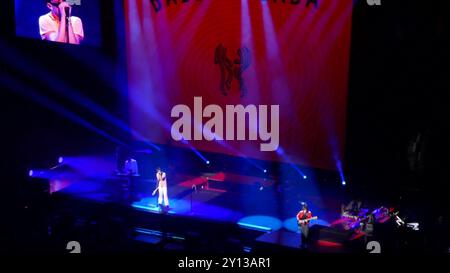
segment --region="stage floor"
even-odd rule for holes
[[[167,214],[179,215],[220,222],[235,223],[245,228],[255,229],[270,232],[283,230],[298,234],[298,228],[295,217],[300,207],[300,202],[305,201],[309,204],[309,208],[318,219],[311,222],[311,226],[318,225],[327,226],[339,217],[340,199],[336,196],[335,191],[320,187],[312,181],[286,181],[279,183],[255,176],[222,173],[214,174],[200,174],[196,176],[181,174],[174,175],[169,183],[169,189],[170,209]],[[75,181],[59,191],[59,193],[98,202],[115,202],[124,204],[138,210],[150,213],[161,213],[158,205],[157,194],[151,197],[151,193],[157,181],[140,179],[138,190],[133,202],[127,202],[121,199],[118,179],[114,177]]]

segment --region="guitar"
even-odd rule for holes
[[[316,215],[315,217],[307,218],[308,219],[299,220],[297,221],[299,225],[309,222],[309,221],[318,219],[318,218]]]

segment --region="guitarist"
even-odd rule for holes
[[[311,218],[313,218],[312,215],[311,211],[308,210],[308,206],[304,201],[300,204],[302,205],[302,209],[298,212],[297,216],[297,220],[299,225],[299,227],[301,234],[301,248],[306,248],[309,240],[309,223]]]

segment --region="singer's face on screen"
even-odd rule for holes
[[[60,17],[60,15],[59,4],[64,1],[62,0],[51,0],[51,1],[47,3],[47,7],[51,10],[52,14],[58,17]]]

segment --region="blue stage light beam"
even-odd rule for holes
[[[335,156],[336,164],[336,166],[338,170],[342,186],[345,186],[347,183],[345,178],[344,173],[342,166],[342,162]]]
[[[273,23],[272,17],[270,13],[270,9],[268,4],[263,2],[262,5],[263,17],[263,21],[266,41],[266,45],[268,57],[270,59],[275,59],[280,57],[279,50],[279,46],[276,38],[275,29]]]
[[[5,56],[9,64],[21,70],[27,77],[34,78],[47,79],[46,83],[50,88],[48,89],[65,97],[76,103],[95,115],[112,124],[125,132],[139,135],[139,133],[133,130],[125,123],[110,113],[105,109],[90,99],[81,95],[78,91],[66,84],[60,79],[54,75],[42,69],[30,60],[23,57],[23,54],[18,54],[14,48],[10,47],[6,48],[4,44],[0,43],[0,49],[10,53]],[[160,148],[150,142],[150,146],[156,150],[160,151]]]
[[[251,63],[250,67],[246,70],[246,74],[245,79],[248,92],[251,92],[252,101],[256,104],[263,104],[259,92],[253,92],[260,89],[260,85],[259,76],[256,70],[252,64],[256,59],[254,54],[256,49],[254,45],[255,44],[252,26],[251,9],[250,5],[257,4],[247,0],[241,0],[241,49],[247,49],[246,59]],[[245,159],[248,163],[265,173],[264,168],[259,165],[251,159],[247,159],[246,154],[252,154],[255,152],[251,150],[254,149],[251,145],[248,146],[244,145],[239,148],[239,152],[235,149],[231,149],[233,153]],[[254,124],[248,121],[250,131],[254,132],[258,132],[258,122],[255,120]],[[227,147],[225,148],[229,149],[231,148]],[[221,144],[220,142],[217,143]]]
[[[278,92],[281,90],[286,90],[289,92],[283,92],[287,95],[282,97],[286,100],[291,100],[288,94],[292,94],[289,91],[289,87],[286,83],[287,81],[285,77],[286,74],[283,67],[282,61],[282,57],[280,53],[280,47],[278,43],[277,32],[276,34],[274,23],[272,18],[270,6],[267,2],[261,2],[262,6],[262,12],[264,27],[264,31],[266,43],[266,50],[267,58],[272,61],[271,67],[274,71],[273,76],[279,80],[274,82],[274,86],[271,87]],[[277,151],[278,155],[294,169],[298,173],[301,178],[305,180],[309,177],[295,164],[291,161],[285,153],[281,146]],[[288,108],[287,111],[291,111]]]
[[[55,176],[55,173],[50,170],[40,169],[33,169],[28,172],[29,177],[35,178],[46,179],[50,179]]]
[[[128,145],[104,131],[98,128],[86,120],[55,102],[44,96],[35,91],[33,88],[25,86],[23,82],[18,80],[14,79],[13,74],[8,76],[4,73],[0,75],[0,79],[14,90],[18,92],[22,95],[29,98],[51,110],[78,124],[115,143],[124,146],[128,146]]]
[[[283,57],[280,53],[280,47],[278,37],[275,28],[271,13],[270,5],[266,2],[261,2],[265,41],[266,41],[266,57],[270,62],[271,64],[269,68],[271,72],[273,78],[271,87],[273,95],[277,97],[280,102],[283,101],[290,104],[292,91],[290,89],[286,75],[288,75],[287,71],[285,71],[283,63]],[[284,108],[285,114],[294,114],[294,108]]]
[[[278,155],[282,158],[283,161],[288,163],[290,167],[291,167],[300,175],[301,179],[302,177],[305,181],[308,177],[297,165],[293,163],[285,153],[283,148],[282,147],[278,147],[280,148],[276,151]]]

